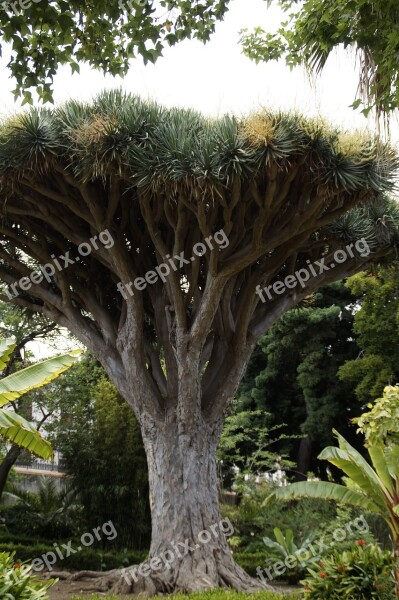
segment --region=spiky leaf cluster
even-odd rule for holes
[[[247,182],[265,177],[265,170],[275,165],[286,170],[294,163],[301,163],[303,169],[307,169],[309,182],[353,192],[365,189],[378,193],[393,190],[397,159],[392,148],[356,133],[344,134],[299,115],[291,114],[263,112],[244,119],[228,116],[218,119],[207,118],[192,110],[163,107],[119,91],[103,92],[91,105],[72,101],[53,111],[34,109],[5,122],[0,130],[0,172],[7,177],[15,178],[39,171],[48,171],[56,161],[79,181],[86,182],[118,173],[129,179],[134,186],[156,192],[162,189],[172,190],[181,185],[191,191],[230,186],[236,177]]]

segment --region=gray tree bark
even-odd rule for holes
[[[221,517],[219,509],[215,453],[221,427],[212,428],[204,421],[199,429],[189,434],[179,433],[179,424],[172,414],[167,416],[156,432],[143,435],[149,467],[150,498],[152,518],[152,540],[149,559],[146,567],[130,569],[122,573],[113,590],[123,594],[142,590],[162,592],[181,591],[189,592],[210,589],[220,586],[231,586],[240,590],[250,591],[263,588],[262,583],[251,579],[234,561],[225,536],[233,533],[231,523]]]

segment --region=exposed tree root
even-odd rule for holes
[[[205,591],[219,587],[230,588],[244,592],[254,592],[264,590],[273,591],[277,593],[282,591],[255,578],[250,577],[244,570],[231,560],[231,565],[218,564],[216,569],[213,561],[213,569],[203,570],[204,565],[197,565],[189,570],[184,563],[180,564],[180,568],[166,569],[158,573],[152,572],[145,577],[138,572],[138,566],[133,566],[128,569],[115,569],[107,572],[85,571],[70,573],[66,571],[52,572],[45,574],[45,578],[57,578],[69,581],[76,581],[84,579],[94,581],[89,591],[98,592],[111,592],[117,594],[141,594],[145,597],[150,597],[160,593]]]

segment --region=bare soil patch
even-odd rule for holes
[[[84,580],[76,581],[60,580],[48,590],[49,600],[69,600],[74,596],[80,596],[89,598],[94,594],[100,597],[104,597],[108,594],[95,591],[93,591],[93,580]],[[117,596],[122,600],[131,600],[135,598],[134,594],[129,596]]]

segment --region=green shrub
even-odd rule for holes
[[[36,576],[31,574],[31,569],[28,565],[20,564],[16,564],[14,553],[0,552],[0,598],[12,600],[44,600],[48,598],[47,593],[48,588],[55,583],[51,580],[45,583],[38,580]]]
[[[256,553],[234,553],[234,560],[250,575],[254,577],[258,577],[256,570],[258,566],[264,566],[267,559],[267,555],[263,552]]]
[[[58,561],[57,567],[73,570],[108,570],[125,567],[136,564],[139,564],[147,559],[149,553],[145,551],[103,552],[97,549],[91,548],[86,548],[62,560]],[[0,549],[3,551],[14,551],[16,561],[21,562],[38,558],[47,553],[54,551],[53,542],[30,545],[23,543],[16,544],[11,541],[4,544],[0,537]],[[259,566],[264,566],[268,555],[264,553],[240,553],[234,554],[234,558],[238,564],[252,576],[257,577],[256,568]],[[76,543],[72,546],[77,546],[80,544]]]
[[[273,530],[275,526],[283,530],[289,529],[293,531],[295,539],[304,539],[313,531],[328,525],[336,517],[336,506],[334,502],[308,498],[290,503],[288,511],[286,504],[282,503],[273,504],[266,510],[262,507],[262,503],[274,488],[269,483],[249,490],[248,494],[243,497],[239,506],[221,505],[223,517],[228,517],[235,528],[234,540],[236,544],[233,549],[240,553],[265,553],[266,549],[262,539],[266,536],[273,537]]]
[[[309,575],[302,582],[305,587],[305,599],[310,600],[350,600],[392,600],[396,598],[394,581],[392,576],[393,560],[391,553],[386,550],[381,550],[376,544],[366,544],[362,539],[353,545],[351,550],[340,552],[336,550],[329,556],[325,558],[314,568],[308,568]]]
[[[363,539],[369,544],[374,544],[380,541],[376,539],[373,533],[371,523],[370,514],[366,515],[359,508],[341,504],[337,504],[336,511],[336,517],[330,521],[326,526],[325,524],[317,530],[315,535],[316,539],[323,540],[323,546],[341,552],[352,549],[355,543],[359,538]]]
[[[17,544],[30,546],[39,544],[40,545],[47,545],[51,546],[55,543],[59,544],[64,542],[66,543],[72,538],[70,537],[63,539],[53,539],[49,538],[37,537],[31,534],[30,536],[17,534],[12,533],[6,530],[2,530],[0,533],[0,546],[7,543],[10,544]]]
[[[10,533],[21,536],[40,538],[60,540],[66,538],[70,539],[74,534],[76,527],[74,526],[77,521],[76,512],[71,510],[61,512],[53,518],[48,518],[40,513],[33,507],[21,502],[11,506],[2,506],[1,512],[4,519],[6,528]],[[32,498],[37,495],[31,494]]]

